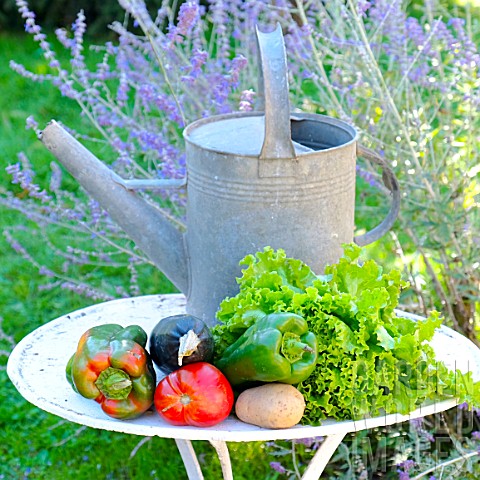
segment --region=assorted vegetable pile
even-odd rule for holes
[[[67,378],[76,392],[99,403],[106,414],[119,419],[129,419],[140,415],[153,406],[164,420],[174,425],[212,426],[224,420],[235,406],[236,416],[242,421],[267,428],[288,428],[298,423],[317,425],[325,418],[354,419],[386,413],[408,413],[427,400],[454,397],[473,406],[480,406],[480,384],[473,381],[470,373],[453,372],[436,359],[429,342],[442,322],[437,312],[417,321],[396,315],[400,291],[407,286],[397,270],[386,272],[373,260],[359,261],[361,249],[350,243],[344,247],[344,254],[337,264],[327,266],[323,275],[316,275],[304,262],[287,257],[284,251],[267,247],[261,252],[245,257],[241,264],[246,266],[239,281],[239,294],[223,301],[217,314],[220,323],[210,330],[202,320],[189,315],[178,315],[161,319],[150,334],[149,353],[146,349],[147,335],[140,326],[133,325],[125,328],[110,324],[92,328],[81,337],[76,351],[67,365]],[[165,373],[157,386],[152,361]]]
[[[103,411],[111,417],[123,420],[138,417],[154,405],[159,415],[167,422],[173,425],[189,425],[199,427],[210,427],[222,421],[231,413],[234,400],[233,391],[227,379],[219,369],[207,362],[213,354],[213,338],[211,332],[202,320],[187,314],[162,318],[150,333],[150,352],[146,352],[147,334],[139,325],[132,325],[125,328],[114,324],[106,324],[88,329],[80,339],[76,351],[68,362],[66,369],[67,379],[76,392],[101,404]],[[153,362],[166,374],[157,385]]]

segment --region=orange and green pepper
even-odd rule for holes
[[[132,325],[124,328],[115,324],[105,324],[88,329],[80,338],[77,349],[67,364],[66,371],[67,379],[75,391],[86,398],[94,400],[99,403],[106,414],[117,419],[131,419],[139,416],[152,406],[156,384],[156,375],[149,355],[145,349],[147,334],[140,326]]]

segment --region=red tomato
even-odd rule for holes
[[[157,411],[164,420],[171,424],[180,426],[189,425],[199,427],[207,427],[212,426],[224,420],[229,414],[233,406],[234,398],[232,389],[226,377],[214,366],[205,362],[196,362],[184,366],[174,371],[160,381],[155,391],[154,404]]]

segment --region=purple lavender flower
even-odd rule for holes
[[[81,73],[80,79],[84,84],[86,81],[86,73],[84,58],[83,54],[82,54],[84,46],[83,45],[83,40],[86,29],[85,16],[83,10],[80,10],[74,23],[72,26],[72,28],[74,35],[71,51],[72,51],[72,55],[71,64],[78,69],[76,70]]]
[[[91,287],[91,286],[81,283],[74,283],[70,281],[66,281],[61,284],[61,287],[66,290],[71,291],[96,301],[98,300],[103,301],[108,301],[114,299],[114,297]]]
[[[238,86],[240,74],[242,70],[246,67],[247,63],[247,59],[242,55],[238,55],[231,61],[230,80],[231,85],[234,89]]]
[[[39,269],[39,274],[44,276],[51,277],[53,277],[52,278],[56,276],[54,272],[46,267],[45,266],[41,266]]]
[[[9,64],[10,68],[15,72],[22,76],[22,77],[27,78],[35,82],[42,82],[52,77],[45,75],[41,75],[35,74],[29,71],[22,65],[12,60]]]
[[[403,9],[401,0],[375,0],[372,4],[369,10],[369,16],[381,29],[385,34],[388,41],[384,42],[382,46],[386,53],[392,57],[398,64],[401,72],[407,71],[410,62],[405,49],[405,34],[404,27],[406,20],[406,15]]]
[[[38,133],[39,132],[39,128],[38,123],[35,119],[33,115],[30,115],[26,120],[26,128],[28,129],[32,129],[36,132]]]
[[[251,89],[247,90],[242,90],[239,105],[239,110],[242,111],[252,111],[253,109],[253,102],[256,95],[256,93]]]
[[[17,162],[17,163],[10,165],[5,168],[5,170],[8,174],[12,176],[12,181],[11,179],[12,184],[19,184],[21,183],[21,179],[20,175],[21,169],[20,162]]]
[[[424,438],[428,441],[430,442],[434,442],[435,438],[433,434],[425,429],[424,426],[423,418],[418,418],[410,421],[410,424],[418,434],[419,435]]]
[[[73,48],[74,42],[68,35],[67,29],[63,28],[59,28],[55,30],[55,34],[60,43],[67,49],[71,50]]]
[[[191,67],[190,75],[195,78],[201,73],[202,66],[204,65],[208,58],[208,54],[205,50],[195,49],[191,58],[190,59]]]
[[[410,459],[408,459],[396,465],[401,468],[406,472],[410,471],[411,470],[415,467],[416,463],[416,462]]]
[[[33,183],[32,176],[32,172],[29,167],[28,160],[24,154],[20,152],[19,156],[20,162],[7,166],[5,171],[12,176],[11,184],[19,184],[21,188],[28,192],[29,196],[37,199],[44,203],[48,203],[53,199],[46,191],[41,189],[37,184]],[[22,168],[22,163],[27,165],[27,168]]]
[[[313,448],[314,450],[318,449],[319,445],[323,442],[324,438],[325,437],[313,437],[309,438],[297,439],[293,442],[304,445],[309,448]]]
[[[116,100],[118,101],[121,106],[125,105],[128,99],[128,95],[130,88],[130,87],[127,75],[125,73],[121,73],[120,76],[119,82],[119,86],[117,90]]]
[[[45,58],[51,62],[55,62],[55,54],[48,43],[46,35],[42,33],[40,26],[35,23],[35,13],[29,10],[27,1],[21,0],[16,0],[16,4],[19,12],[26,21],[25,25],[25,29],[28,33],[32,34],[34,39],[39,45],[42,51]]]
[[[357,3],[357,8],[358,12],[361,16],[365,16],[372,4],[370,1],[366,0],[358,0]]]
[[[30,260],[30,258],[25,248],[15,239],[13,237],[8,231],[4,231],[3,233],[6,240],[13,250],[20,254],[24,259]]]
[[[270,462],[270,467],[275,471],[281,474],[285,474],[287,471],[285,467],[279,462]]]
[[[149,14],[144,0],[119,0],[119,3],[125,11],[132,15],[132,16],[137,22],[140,21],[144,23],[149,27],[153,23]],[[138,26],[138,22],[137,24],[134,26]]]
[[[59,90],[62,95],[66,97],[74,99],[78,97],[78,93],[73,86],[74,84],[73,80],[68,79],[70,80],[60,81],[59,84]]]
[[[197,1],[188,1],[181,4],[179,11],[177,26],[170,26],[169,32],[167,36],[172,43],[181,43],[186,36],[189,35],[199,18],[199,6]]]
[[[380,188],[380,184],[377,180],[375,176],[370,172],[358,165],[356,165],[356,171],[358,176],[362,178],[371,186],[375,187]]]

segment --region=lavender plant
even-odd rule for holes
[[[389,160],[401,182],[403,201],[398,225],[391,233],[391,249],[401,260],[416,297],[404,300],[411,307],[424,314],[434,306],[442,310],[452,325],[477,343],[476,328],[480,313],[480,187],[479,150],[480,54],[473,38],[478,35],[479,23],[467,14],[464,18],[454,18],[435,1],[425,2],[421,19],[407,16],[403,1],[349,1],[345,2],[309,2],[295,1],[290,15],[284,22],[292,68],[292,92],[295,104],[308,111],[328,113],[354,122],[361,133],[361,141],[380,152]],[[376,184],[379,178],[367,167],[369,183]]]
[[[88,69],[83,39],[86,29],[84,14],[80,12],[70,30],[58,29],[55,33],[56,39],[70,54],[69,64],[62,64],[25,0],[18,0],[17,5],[25,23],[26,30],[40,46],[49,72],[37,75],[14,61],[10,62],[13,70],[34,82],[50,82],[77,105],[82,118],[88,120],[94,128],[85,129],[85,123],[73,126],[72,133],[85,142],[124,177],[182,178],[185,174],[182,134],[183,126],[200,117],[234,110],[252,110],[255,94],[250,85],[242,91],[238,89],[241,75],[250,76],[246,55],[254,49],[254,37],[241,32],[253,32],[255,23],[262,13],[268,18],[269,12],[266,4],[213,1],[208,4],[208,11],[196,1],[182,2],[176,19],[169,1],[164,2],[155,19],[151,18],[142,0],[120,0],[127,16],[124,22],[116,21],[110,25],[118,40],[93,47],[89,53],[96,63]],[[85,197],[82,192],[65,189],[60,168],[53,162],[49,179],[37,179],[29,159],[21,152],[17,162],[8,166],[6,170],[16,188],[1,193],[0,202],[22,213],[35,224],[36,235],[64,262],[56,268],[39,264],[34,255],[21,241],[14,228],[7,229],[4,234],[12,247],[50,279],[49,287],[59,285],[100,300],[139,293],[138,267],[149,262],[110,220],[94,201]],[[156,202],[181,228],[185,198],[183,190],[165,191]],[[124,283],[113,288],[94,275],[78,278],[78,267],[87,265],[97,271],[103,267],[123,269],[127,273]],[[39,133],[38,121],[31,116],[27,120],[27,126]],[[23,192],[22,199],[18,199],[18,188]],[[57,232],[59,228],[64,230],[60,237]]]
[[[425,2],[421,19],[407,16],[403,2],[352,0],[345,2],[262,1],[210,0],[205,6],[196,1],[182,2],[176,19],[169,1],[165,1],[153,19],[142,0],[119,0],[126,13],[126,21],[111,23],[118,40],[95,47],[88,54],[100,56],[94,67],[88,70],[84,45],[85,21],[82,11],[70,30],[58,29],[55,36],[71,54],[70,65],[62,65],[25,1],[16,0],[27,30],[40,45],[49,71],[39,76],[13,61],[12,69],[34,81],[51,82],[65,96],[71,98],[94,127],[93,134],[85,135],[85,126],[74,126],[79,136],[125,177],[180,178],[186,173],[181,133],[184,126],[198,117],[238,110],[252,110],[256,92],[255,23],[268,26],[280,21],[284,29],[289,65],[292,104],[302,110],[333,115],[354,123],[361,132],[361,141],[383,153],[393,167],[402,184],[403,202],[398,227],[392,230],[390,242],[384,242],[389,258],[399,258],[411,283],[414,296],[403,300],[408,308],[425,314],[432,306],[442,310],[453,326],[476,341],[475,325],[480,312],[479,209],[479,52],[472,39],[478,31],[478,22],[452,17],[433,0]],[[101,264],[112,257],[131,270],[148,261],[109,220],[93,201],[61,188],[58,167],[53,167],[51,188],[38,186],[28,159],[22,158],[6,170],[29,195],[21,201],[5,191],[0,201],[34,218],[45,241],[54,243],[47,233],[47,225],[60,224],[75,231],[75,237],[94,244],[88,253],[84,246],[72,245],[67,253],[57,244],[57,253],[70,262]],[[185,197],[183,191],[164,192],[159,202],[181,224]],[[365,164],[358,170],[370,187],[379,185],[377,173]],[[358,209],[359,220],[382,215],[382,201],[372,216],[372,207]],[[37,121],[30,117],[26,124],[38,131]]]

